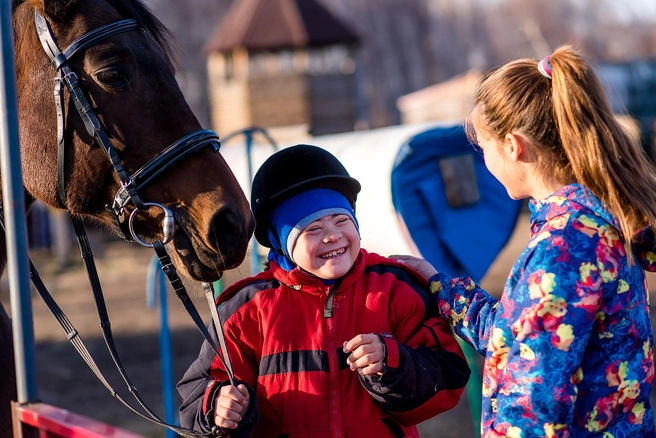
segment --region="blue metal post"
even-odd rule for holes
[[[264,136],[271,145],[275,152],[278,148],[274,140],[265,129],[253,126],[229,134],[223,137],[222,142],[224,144],[234,137],[243,134],[245,137],[245,143],[247,159],[249,185],[252,185],[253,176],[252,161],[252,156],[253,134],[258,132]],[[258,249],[258,245],[256,240],[253,236],[251,243],[251,274],[256,275],[262,267]],[[222,292],[221,284],[215,284],[215,296]]]
[[[153,256],[149,265],[147,280],[147,304],[149,308],[153,308],[156,304],[157,297],[159,298],[160,308],[160,355],[161,377],[163,397],[164,415],[164,420],[170,424],[178,424],[176,410],[173,365],[172,344],[168,320],[168,308],[166,280],[159,261],[156,256]],[[177,434],[173,431],[168,429],[166,431],[166,438],[176,438]],[[158,294],[154,293],[157,288]]]
[[[164,420],[170,424],[177,424],[175,395],[173,365],[172,344],[168,320],[168,309],[166,279],[163,271],[158,268],[158,275],[160,306],[160,320],[161,318],[160,333],[161,367],[164,409]],[[166,438],[176,438],[176,433],[168,429],[166,429]]]
[[[246,141],[246,148],[249,184],[252,184],[253,179],[252,160],[252,153],[253,129],[245,129],[244,133]],[[251,251],[251,274],[254,275],[258,274],[261,268],[261,262],[258,250],[258,245],[256,240],[253,236],[251,243],[252,248]]]
[[[9,279],[17,385],[18,402],[22,404],[38,400],[35,368],[35,355],[31,297],[28,272],[29,272],[27,234],[25,220],[25,200],[22,179],[18,124],[17,98],[14,57],[11,4],[10,0],[0,0],[0,44],[2,51],[0,58],[0,153],[2,181],[2,196],[4,208]]]

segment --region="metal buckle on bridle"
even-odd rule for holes
[[[71,71],[62,76],[62,79],[68,81],[66,82],[70,82],[71,78],[72,78],[76,81],[74,82],[78,82],[78,77],[75,72]]]
[[[172,240],[174,231],[174,225],[175,221],[172,213],[169,209],[158,203],[144,203],[144,206],[152,206],[161,208],[165,215],[164,219],[162,221],[162,230],[164,237],[162,241],[163,246]],[[135,242],[136,242],[143,246],[152,248],[153,244],[146,243],[139,238],[135,232],[133,226],[133,221],[136,214],[140,209],[135,207],[135,208],[131,213],[129,219],[129,231]]]

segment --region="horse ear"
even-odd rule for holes
[[[72,7],[76,2],[76,0],[28,0],[29,3],[41,14],[56,22],[64,22],[73,9]]]

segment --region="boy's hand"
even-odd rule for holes
[[[242,415],[248,411],[249,401],[249,397],[248,390],[245,385],[241,384],[236,387],[231,385],[221,387],[219,394],[215,399],[214,412],[214,424],[222,428],[229,429],[233,429],[237,428],[238,424],[242,419]]]
[[[343,351],[346,353],[351,353],[347,359],[347,363],[352,371],[357,370],[359,374],[365,375],[380,374],[384,371],[385,348],[378,335],[374,334],[360,334],[343,344]]]
[[[438,272],[430,263],[423,259],[412,256],[404,255],[392,255],[388,257],[398,262],[406,265],[412,268],[428,280],[434,275]]]

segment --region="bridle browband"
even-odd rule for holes
[[[102,26],[87,33],[75,40],[63,51],[59,50],[46,19],[35,10],[35,25],[41,43],[57,72],[54,90],[57,117],[58,163],[57,197],[61,207],[67,208],[65,172],[65,135],[63,89],[62,84],[66,87],[88,132],[105,152],[121,182],[121,187],[116,194],[112,205],[106,207],[125,238],[130,241],[130,236],[141,245],[151,247],[155,250],[163,270],[174,290],[207,342],[224,364],[230,383],[234,385],[234,378],[220,319],[216,308],[212,284],[203,283],[219,345],[212,338],[186,290],[164,246],[173,238],[174,219],[170,210],[161,204],[143,201],[138,192],[165,170],[194,152],[206,147],[212,147],[215,152],[219,152],[220,144],[218,135],[210,130],[204,129],[189,134],[173,143],[131,175],[125,169],[117,152],[109,140],[97,116],[80,88],[77,76],[68,65],[68,61],[77,53],[110,37],[126,31],[143,30],[136,20],[126,19]],[[115,346],[103,295],[89,243],[81,219],[76,216],[71,216],[96,303],[101,329],[110,354],[129,391],[146,412],[142,413],[124,400],[109,384],[86,348],[77,331],[40,279],[38,272],[30,260],[30,277],[40,296],[65,332],[69,340],[94,373],[112,395],[141,417],[172,430],[184,436],[203,437],[223,435],[223,431],[215,425],[207,434],[167,424],[145,404],[127,375]],[[143,242],[134,231],[133,224],[134,214],[151,206],[162,208],[165,216],[162,226],[164,238],[150,243]],[[4,229],[4,217],[0,200],[0,224]],[[130,202],[134,207],[128,218],[125,208]]]
[[[126,240],[132,239],[145,246],[153,246],[140,240],[131,225],[133,216],[137,211],[145,209],[149,206],[156,206],[165,212],[165,223],[163,227],[172,234],[164,234],[163,244],[168,243],[172,239],[173,224],[173,215],[165,206],[155,203],[145,203],[140,195],[140,191],[151,181],[171,166],[191,154],[205,147],[212,147],[215,152],[219,152],[220,144],[218,135],[210,130],[204,129],[189,134],[173,143],[131,175],[127,172],[116,150],[108,138],[103,127],[80,87],[77,76],[68,65],[69,60],[79,52],[117,34],[129,31],[143,30],[135,19],[125,19],[102,26],[83,35],[74,41],[64,51],[60,50],[44,17],[36,11],[34,15],[37,34],[44,49],[57,73],[54,82],[54,91],[57,121],[58,160],[57,197],[61,207],[67,208],[67,200],[65,172],[66,158],[65,131],[65,119],[63,97],[63,85],[67,89],[84,124],[87,131],[106,154],[121,182],[121,186],[111,206],[105,206]],[[135,208],[128,219],[125,208],[131,201]]]

